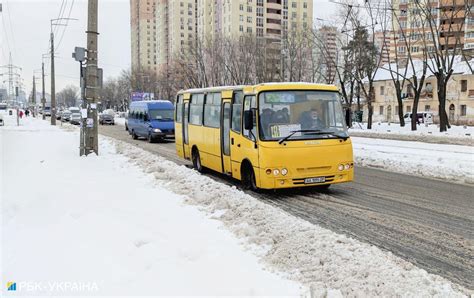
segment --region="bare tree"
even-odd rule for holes
[[[460,36],[463,32],[466,20],[466,9],[472,5],[472,0],[447,0],[439,2],[432,0],[418,0],[416,4],[422,16],[426,21],[431,40],[430,45],[434,48],[429,53],[429,59],[427,66],[437,79],[437,91],[439,106],[440,132],[443,132],[450,128],[449,120],[446,111],[446,105],[447,85],[453,73],[456,60],[456,55],[462,55],[462,45]],[[470,5],[465,5],[467,1]]]
[[[77,106],[78,105],[79,95],[79,88],[73,85],[69,85],[64,88],[58,93],[56,95],[59,103],[63,104],[64,106],[69,107]]]

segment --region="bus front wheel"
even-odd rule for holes
[[[255,174],[253,168],[250,164],[246,163],[242,168],[241,174],[243,187],[248,190],[257,191],[258,189],[256,185],[256,181]]]
[[[194,169],[196,169],[198,172],[203,173],[203,167],[201,163],[200,155],[198,149],[194,148],[192,152],[192,161]]]

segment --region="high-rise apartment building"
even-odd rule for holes
[[[157,43],[156,4],[156,0],[131,0],[131,45],[132,69],[139,72],[144,71],[156,71],[158,66],[157,55]]]
[[[312,28],[313,12],[313,0],[131,0],[132,54],[132,68],[137,69],[149,66],[157,71],[172,60],[179,53],[185,51],[189,43],[197,39],[206,40],[225,37],[230,38],[237,38],[245,34],[250,34],[263,38],[268,42],[278,44],[284,35],[293,30]]]
[[[400,58],[406,57],[409,50],[414,58],[421,57],[424,51],[433,52],[435,49],[433,39],[439,44],[439,48],[443,50],[447,48],[453,50],[456,46],[456,50],[465,49],[465,50],[474,49],[474,13],[473,8],[474,0],[446,0],[430,1],[427,8],[422,9],[431,12],[428,14],[420,9],[420,1],[416,0],[393,0],[393,29],[395,33],[395,39],[392,40],[390,54],[393,58],[396,52]],[[432,26],[430,26],[426,18],[426,15],[432,16]],[[436,28],[434,31],[438,36],[433,38],[432,34],[431,27]]]

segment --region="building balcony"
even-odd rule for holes
[[[280,10],[282,9],[282,4],[280,3],[271,2],[267,2],[266,5],[267,9],[271,9]]]
[[[270,23],[266,23],[266,28],[269,29],[281,30],[282,28],[281,24]]]

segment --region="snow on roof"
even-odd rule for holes
[[[392,80],[391,71],[396,78],[396,72],[403,74],[405,70],[404,68],[398,68],[394,62],[390,64],[386,64],[379,68],[375,76],[374,81],[381,81]],[[465,60],[463,60],[461,56],[456,56],[453,65],[454,74],[461,74],[459,75],[467,74],[471,74],[471,71]],[[418,77],[422,75],[423,69],[423,64],[422,60],[415,60],[413,61],[415,72]],[[413,66],[409,65],[406,73],[406,77],[408,78],[413,76]],[[430,60],[429,62],[432,69],[436,69],[437,68],[434,60]],[[426,75],[429,77],[434,75],[428,66]],[[470,66],[474,68],[474,58],[469,61]],[[369,81],[365,77],[364,82]]]

